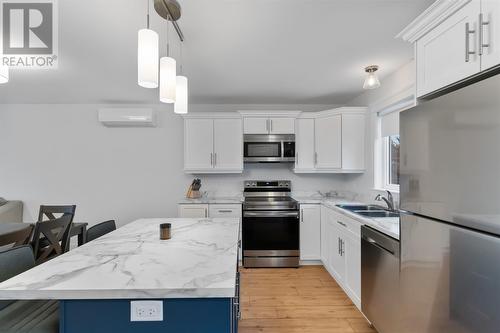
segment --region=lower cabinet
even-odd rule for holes
[[[360,229],[361,223],[350,219],[332,209],[326,207],[322,207],[321,224],[321,259],[325,267],[336,281],[344,290],[359,309],[361,308],[361,248]]]
[[[178,214],[180,218],[208,218],[209,207],[208,204],[180,204],[178,207]]]
[[[321,220],[321,205],[317,204],[300,204],[300,260],[321,260],[321,226],[320,228]]]

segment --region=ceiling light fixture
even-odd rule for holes
[[[174,112],[177,114],[188,114],[188,80],[186,76],[183,76],[183,60],[182,45],[181,41],[180,50],[180,75],[176,77],[176,100],[174,106]]]
[[[170,56],[169,31],[169,26],[167,20],[167,56],[160,58],[160,81],[159,98],[161,102],[166,103],[175,103],[176,99],[176,60]]]
[[[150,28],[149,4],[150,0],[147,0],[147,28],[139,30],[138,35],[138,85],[145,88],[157,88],[158,86],[159,49],[159,38],[157,33]]]
[[[3,84],[8,82],[9,80],[9,67],[7,66],[0,65],[0,84]]]
[[[380,85],[381,85],[376,73],[375,72],[380,68],[376,65],[372,65],[365,68],[365,72],[368,74],[365,80],[363,87],[365,89],[375,89],[380,87]]]

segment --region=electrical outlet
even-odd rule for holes
[[[163,301],[130,301],[131,309],[131,321],[163,321]]]

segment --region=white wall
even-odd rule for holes
[[[402,92],[414,86],[416,81],[415,70],[415,63],[413,60],[408,63],[382,81],[380,89],[368,90],[348,103],[349,106],[368,106],[367,117],[367,130],[366,154],[367,172],[360,175],[348,175],[346,181],[345,187],[349,189],[353,189],[360,194],[359,198],[366,202],[371,202],[376,195],[381,192],[374,189],[374,142],[376,134],[377,116],[375,111],[386,103],[390,103],[394,98]],[[394,197],[398,200],[398,194]]]
[[[97,122],[97,109],[103,105],[48,105],[0,105],[0,196],[10,199],[19,199],[25,203],[24,221],[35,221],[40,204],[74,204],[78,205],[76,220],[87,221],[91,224],[108,219],[116,219],[120,225],[142,217],[176,217],[176,202],[183,197],[193,176],[183,174],[183,120],[165,106],[152,105],[159,113],[159,126],[155,128],[106,128]],[[346,175],[295,175],[285,165],[253,165],[241,175],[222,175],[202,176],[203,185],[202,190],[221,193],[241,191],[243,179],[262,179],[283,178],[293,180],[294,190],[311,191],[320,190],[324,191],[342,189]],[[243,109],[267,109],[312,110],[327,109],[331,106],[201,106],[193,105],[190,110],[203,111],[225,111]],[[121,105],[104,105],[108,107]]]

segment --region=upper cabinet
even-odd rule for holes
[[[295,134],[295,118],[301,113],[297,111],[270,111],[266,112],[260,111],[240,111],[241,115],[243,116],[244,130],[244,134]]]
[[[241,173],[243,170],[243,144],[242,121],[239,115],[229,114],[211,116],[207,115],[200,116],[194,115],[185,116],[184,123],[184,171],[188,173]]]
[[[314,113],[304,113],[296,122],[296,162],[294,172],[299,173],[360,173],[365,171],[365,126],[366,108],[349,108],[348,107]]]
[[[414,43],[416,58],[417,96],[421,97],[440,90],[460,81],[475,75],[500,63],[500,0],[438,0],[402,32],[399,36],[408,41]]]

